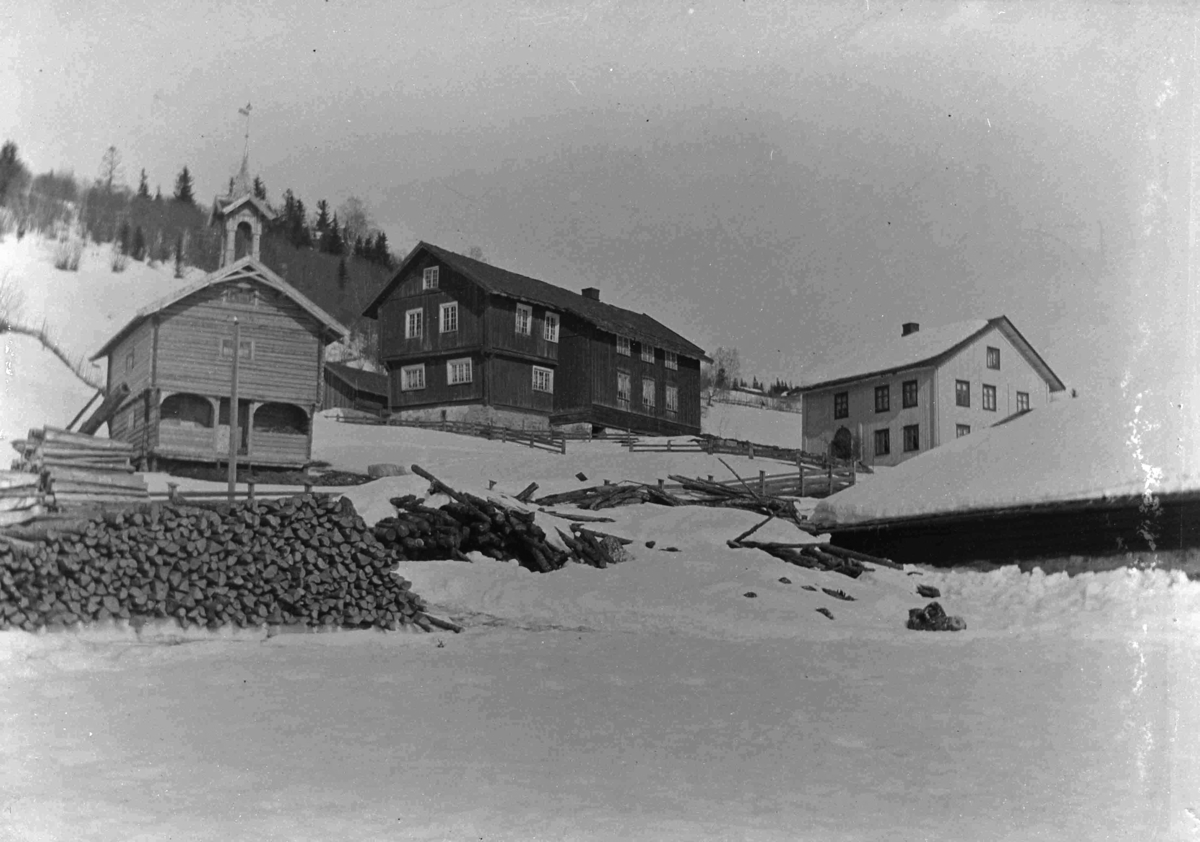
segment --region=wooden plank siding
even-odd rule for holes
[[[440,267],[438,289],[425,291],[421,289],[422,278],[420,269],[410,272],[398,287],[394,295],[379,308],[381,355],[384,360],[404,359],[441,353],[454,353],[481,348],[483,340],[483,324],[487,298],[478,287],[444,267]],[[447,333],[440,332],[440,306],[451,302],[458,303],[458,331]],[[407,311],[420,308],[423,313],[423,332],[420,338],[406,339]]]
[[[592,402],[592,361],[590,347],[593,330],[590,324],[576,317],[568,315],[561,320],[559,358],[555,376],[554,410],[559,413],[590,409]]]
[[[152,377],[154,348],[154,332],[152,324],[148,321],[141,324],[114,348],[108,359],[108,389],[119,388],[123,383],[128,385],[132,396],[153,385]]]
[[[533,367],[535,363],[521,359],[514,359],[497,356],[487,360],[487,374],[491,387],[491,404],[495,406],[504,406],[549,415],[554,410],[555,394],[537,391],[532,388]],[[558,385],[556,374],[554,387],[557,391]]]
[[[431,360],[425,359],[406,361],[389,361],[389,386],[392,409],[405,409],[431,405],[480,402],[484,393],[483,384],[484,376],[479,355],[463,354],[472,359],[472,382],[464,384],[449,385],[448,379],[447,360],[460,357],[444,357]],[[425,363],[425,389],[402,391],[402,366]]]
[[[527,335],[516,333],[517,300],[502,296],[490,295],[486,324],[488,346],[497,351],[514,352],[543,361],[537,364],[552,366],[559,359],[560,343],[547,341],[544,333],[547,308],[537,305],[530,305],[532,312],[531,332]],[[561,339],[561,322],[563,314],[559,313]]]
[[[157,383],[162,390],[221,396],[228,395],[231,387],[231,358],[221,354],[221,341],[232,338],[232,318],[239,318],[241,340],[253,342],[253,356],[239,363],[239,396],[244,399],[290,403],[309,408],[320,399],[319,356],[322,345],[313,319],[291,300],[262,285],[257,285],[260,293],[258,306],[222,302],[220,286],[208,288],[163,310],[158,329]]]
[[[641,360],[641,345],[632,341],[630,356],[616,353],[616,335],[596,329],[590,342],[592,365],[592,399],[594,405],[619,412],[618,416],[605,413],[603,417],[617,417],[628,420],[627,427],[636,428],[640,419],[645,419],[648,430],[679,430],[683,433],[700,432],[700,360],[678,355],[678,370],[667,369],[664,363],[664,351],[656,348],[654,363]],[[617,400],[618,374],[623,372],[630,376],[630,401],[626,406]],[[673,414],[666,412],[665,397],[667,383],[678,388],[678,411]],[[655,400],[653,408],[643,403],[642,382],[646,377],[655,381]]]

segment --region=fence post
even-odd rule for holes
[[[759,491],[760,495],[765,495],[765,470],[759,470]]]
[[[828,464],[828,495],[832,495],[834,492],[834,475],[833,462],[831,458]]]
[[[603,481],[603,485],[606,486],[610,485],[610,480],[608,479],[604,479]]]
[[[168,500],[175,498],[177,494],[178,484],[173,482],[167,482],[168,494]]]
[[[311,494],[313,486],[311,482],[305,482],[303,486],[305,494]]]
[[[503,443],[507,443],[507,437],[508,431],[506,427],[501,427],[501,440]]]
[[[708,477],[707,476],[709,482],[712,482],[713,480],[713,475],[709,474]]]
[[[667,446],[667,451],[668,453],[672,451],[672,441],[668,439]]]
[[[247,484],[247,500],[252,502],[255,498],[255,482],[251,479]]]
[[[851,462],[851,469],[850,482],[851,486],[856,485],[857,467],[857,461],[852,459]]]
[[[657,481],[658,488],[661,492],[664,488],[664,480],[660,478]]]
[[[754,445],[752,442],[748,442],[748,454],[750,459],[754,459]]]
[[[804,491],[804,464],[799,457],[797,461],[799,475],[800,489],[800,495],[801,497],[805,496]]]
[[[560,442],[560,451],[561,455],[565,455],[566,451],[566,436],[565,431],[562,435]]]

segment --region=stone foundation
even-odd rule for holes
[[[428,407],[399,410],[392,413],[392,417],[401,420],[431,422],[445,421],[484,424],[521,430],[536,430],[545,431],[550,429],[548,416],[506,408],[501,408],[476,404],[463,404],[443,407]]]

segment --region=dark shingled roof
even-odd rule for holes
[[[408,255],[391,280],[364,311],[364,315],[376,319],[379,306],[389,295],[405,274],[409,265],[423,249],[490,293],[515,299],[526,303],[537,304],[559,312],[571,313],[608,332],[625,336],[691,357],[709,361],[703,350],[648,315],[587,298],[580,294],[461,255],[422,241]]]
[[[357,391],[387,397],[388,393],[387,375],[354,368],[338,362],[325,362],[325,368],[328,373],[338,378]]]

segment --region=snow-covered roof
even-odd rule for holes
[[[95,360],[104,357],[144,320],[170,306],[206,288],[222,283],[250,280],[262,283],[289,298],[316,319],[336,339],[346,337],[350,332],[329,314],[252,256],[247,256],[193,283],[186,285],[140,309],[129,322],[102,346],[90,359]]]
[[[888,337],[865,341],[853,352],[801,373],[799,389],[805,390],[836,385],[844,382],[893,373],[907,369],[930,364],[951,353],[992,327],[1001,331],[1050,385],[1050,391],[1060,391],[1066,387],[1004,315],[989,320],[977,319],[953,323],[925,330],[919,330],[904,336],[892,334]]]
[[[1113,499],[1133,496],[1200,492],[1200,437],[1186,405],[1163,396],[1150,397],[1111,395],[1057,401],[1005,423],[943,444],[819,503],[814,516],[822,525],[850,524],[890,518],[916,517],[1065,502]]]

